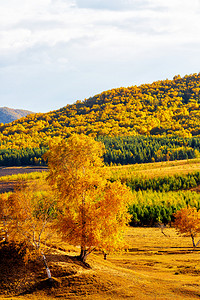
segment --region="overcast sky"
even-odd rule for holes
[[[0,0],[0,106],[7,106],[13,108],[27,109],[36,112],[47,112],[84,99],[112,88],[132,86],[164,79],[172,79],[174,75],[182,75],[200,72],[200,0],[70,0]]]

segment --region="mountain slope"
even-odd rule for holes
[[[13,109],[6,107],[0,107],[0,123],[9,123],[13,121],[22,117],[26,117],[29,114],[33,113],[33,112],[26,110],[17,109]]]
[[[107,91],[83,101],[78,101],[59,110],[50,112],[45,114],[33,114],[0,127],[1,149],[10,147],[15,148],[37,147],[46,146],[51,138],[56,136],[64,138],[75,132],[82,133],[94,136],[118,136],[151,135],[177,135],[185,137],[200,136],[200,73],[198,74],[187,75],[182,78],[176,75],[173,80],[166,80],[125,88],[118,88]]]

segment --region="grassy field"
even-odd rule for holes
[[[172,176],[176,174],[185,174],[197,171],[200,171],[200,159],[192,159],[190,160],[168,161],[164,162],[148,163],[144,164],[140,164],[121,166],[117,166],[111,167],[112,175],[114,178],[123,177],[121,176],[130,177],[134,176],[137,177],[142,177],[151,178],[160,176],[161,177],[168,176]]]
[[[139,300],[154,299],[158,300],[177,299],[200,299],[200,249],[193,250],[190,238],[182,237],[178,236],[173,228],[166,228],[163,235],[159,228],[129,228],[126,237],[128,248],[125,253],[109,255],[105,261],[102,254],[98,253],[91,254],[87,260],[91,268],[86,268],[73,258],[74,255],[78,254],[77,249],[58,242],[55,243],[58,249],[48,256],[48,259],[53,276],[56,278],[56,285],[50,288],[45,283],[45,271],[43,265],[39,262],[33,266],[33,263],[23,267],[16,262],[10,265],[8,259],[7,266],[8,270],[3,272],[7,274],[7,288],[8,294],[0,297],[0,299],[16,299],[20,300],[35,299],[122,299],[135,299]],[[24,285],[29,292],[19,296],[13,296],[19,289],[20,285]],[[0,277],[2,281],[2,271]],[[2,285],[0,290],[2,294]]]
[[[172,176],[176,174],[185,174],[197,171],[200,171],[200,159],[190,159],[192,160],[187,160],[171,161],[151,163],[130,165],[122,166],[116,166],[108,167],[113,177],[132,176],[139,177],[137,176],[147,177],[168,176],[166,175]],[[41,176],[45,176],[45,174],[48,170],[47,167],[35,167],[0,167],[0,182],[14,181],[25,180],[30,180],[39,178]]]

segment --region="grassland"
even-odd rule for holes
[[[174,228],[164,228],[164,235],[159,228],[135,228],[129,227],[126,236],[126,251],[122,253],[115,253],[109,256],[104,261],[102,253],[96,252],[92,253],[88,258],[89,267],[82,264],[75,258],[79,253],[79,249],[73,247],[61,242],[59,238],[54,238],[53,242],[49,245],[53,250],[47,257],[53,277],[55,281],[52,287],[48,286],[46,279],[45,268],[40,260],[25,265],[12,252],[2,259],[0,265],[0,299],[26,300],[31,299],[86,299],[95,300],[112,299],[161,300],[173,300],[200,299],[200,248],[193,249],[191,239],[187,237],[178,236]],[[119,167],[112,167],[113,176],[119,176],[119,174],[134,174],[136,176],[146,176],[148,177],[181,174],[200,170],[200,159],[184,161],[168,162]]]
[[[9,260],[7,260],[7,288],[8,294],[1,297],[0,299],[8,299],[8,297],[19,300],[36,299],[134,299],[140,300],[143,299],[155,299],[159,300],[176,299],[199,299],[200,295],[200,257],[199,249],[193,250],[190,238],[178,236],[173,228],[166,228],[164,236],[159,228],[129,228],[126,237],[128,247],[126,252],[119,254],[109,255],[105,261],[102,254],[98,253],[91,254],[87,260],[91,268],[86,268],[73,258],[78,253],[76,248],[56,242],[57,248],[52,254],[48,255],[48,259],[52,273],[55,279],[55,285],[51,288],[45,285],[45,270],[40,262],[23,266],[12,261],[13,265],[9,265]],[[20,286],[25,286],[28,292],[19,296],[14,296],[15,291],[20,291]]]
[[[197,171],[200,171],[200,160],[199,158],[197,159],[184,160],[172,161],[160,162],[152,163],[140,164],[121,166],[117,166],[111,167],[112,175],[115,178],[119,178],[124,176],[129,177],[135,176],[136,177],[143,177],[150,178],[157,177],[172,176],[178,174],[185,174]]]

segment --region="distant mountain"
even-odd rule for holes
[[[0,123],[9,123],[17,119],[20,119],[21,117],[25,117],[33,112],[27,110],[15,109],[10,108],[6,107],[0,107]]]

